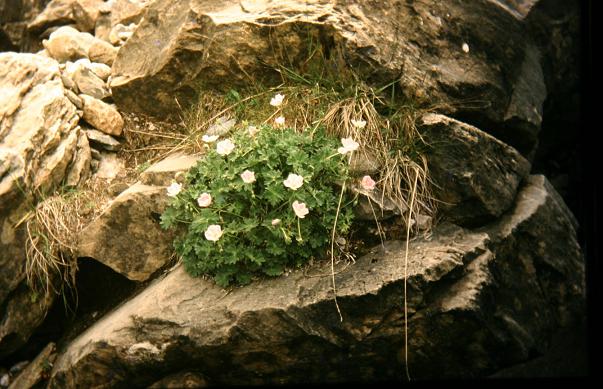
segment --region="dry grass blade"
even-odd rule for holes
[[[36,298],[41,296],[40,303],[46,301],[50,294],[60,294],[66,291],[65,286],[71,291],[75,290],[75,279],[77,268],[76,248],[74,244],[77,240],[77,234],[83,227],[86,219],[90,212],[91,204],[94,205],[95,195],[90,191],[76,191],[60,194],[55,194],[40,201],[29,213],[25,219],[26,243],[26,280]]]
[[[382,117],[375,108],[375,104],[382,104],[383,100],[367,91],[358,91],[357,96],[342,100],[332,105],[322,121],[326,127],[328,132],[338,137],[351,137],[361,145],[359,152],[364,154],[365,158],[374,159],[381,168],[378,185],[384,189],[382,195],[394,201],[402,215],[408,212],[418,215],[433,216],[436,211],[436,202],[431,191],[432,184],[429,177],[429,173],[425,157],[417,150],[424,141],[416,127],[417,117],[423,112],[405,106],[389,118]],[[411,210],[410,193],[417,178],[416,197]],[[366,122],[364,127],[354,126],[352,120],[362,120]],[[419,226],[414,222],[413,232],[418,232]]]

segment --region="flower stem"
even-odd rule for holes
[[[301,232],[300,223],[300,221],[298,217],[297,219],[297,225],[298,229],[299,241],[302,242],[303,240]]]

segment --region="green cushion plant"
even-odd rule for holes
[[[251,126],[236,132],[227,139],[208,136],[202,137],[207,145],[207,153],[188,173],[183,184],[174,183],[167,191],[173,198],[162,216],[162,227],[167,228],[181,226],[183,235],[175,241],[175,250],[181,256],[186,270],[193,276],[211,275],[220,286],[227,286],[233,282],[244,284],[249,283],[253,276],[263,274],[271,276],[281,275],[286,268],[301,266],[313,257],[321,258],[327,253],[334,226],[337,235],[344,234],[349,230],[353,216],[349,195],[341,192],[341,184],[349,179],[347,151],[337,139],[326,136],[321,128],[300,132],[287,128],[264,125],[258,128]]]

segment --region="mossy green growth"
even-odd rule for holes
[[[339,140],[326,136],[321,128],[312,131],[298,131],[261,126],[253,136],[247,129],[238,131],[229,139],[235,146],[229,154],[221,153],[219,141],[208,144],[207,154],[188,173],[180,191],[173,197],[169,206],[162,216],[162,227],[167,228],[182,226],[184,233],[175,242],[175,250],[182,258],[186,270],[193,276],[211,275],[220,286],[227,286],[233,282],[247,284],[256,275],[278,276],[287,268],[300,266],[313,257],[322,258],[330,245],[333,226],[338,235],[348,232],[353,219],[352,200],[347,193],[342,193],[339,185],[349,179],[347,157],[338,153]],[[303,177],[302,186],[287,187],[286,182],[291,173]],[[308,210],[308,214],[294,210],[294,204]]]

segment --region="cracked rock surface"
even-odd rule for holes
[[[337,294],[343,317],[341,323],[334,305],[328,263],[317,264],[284,277],[260,281],[226,292],[208,280],[189,277],[180,266],[156,281],[134,298],[101,319],[71,343],[57,358],[49,387],[150,385],[167,377],[188,373],[211,384],[249,384],[402,380],[404,332],[403,320],[404,246],[401,242],[387,242],[384,250],[378,247],[345,269],[336,269]],[[445,378],[482,376],[521,361],[546,349],[554,328],[568,324],[584,307],[584,263],[575,236],[575,220],[543,176],[531,176],[522,188],[512,209],[498,221],[479,229],[469,230],[443,223],[429,240],[417,239],[410,243],[408,259],[408,298],[410,371],[414,378]]]

